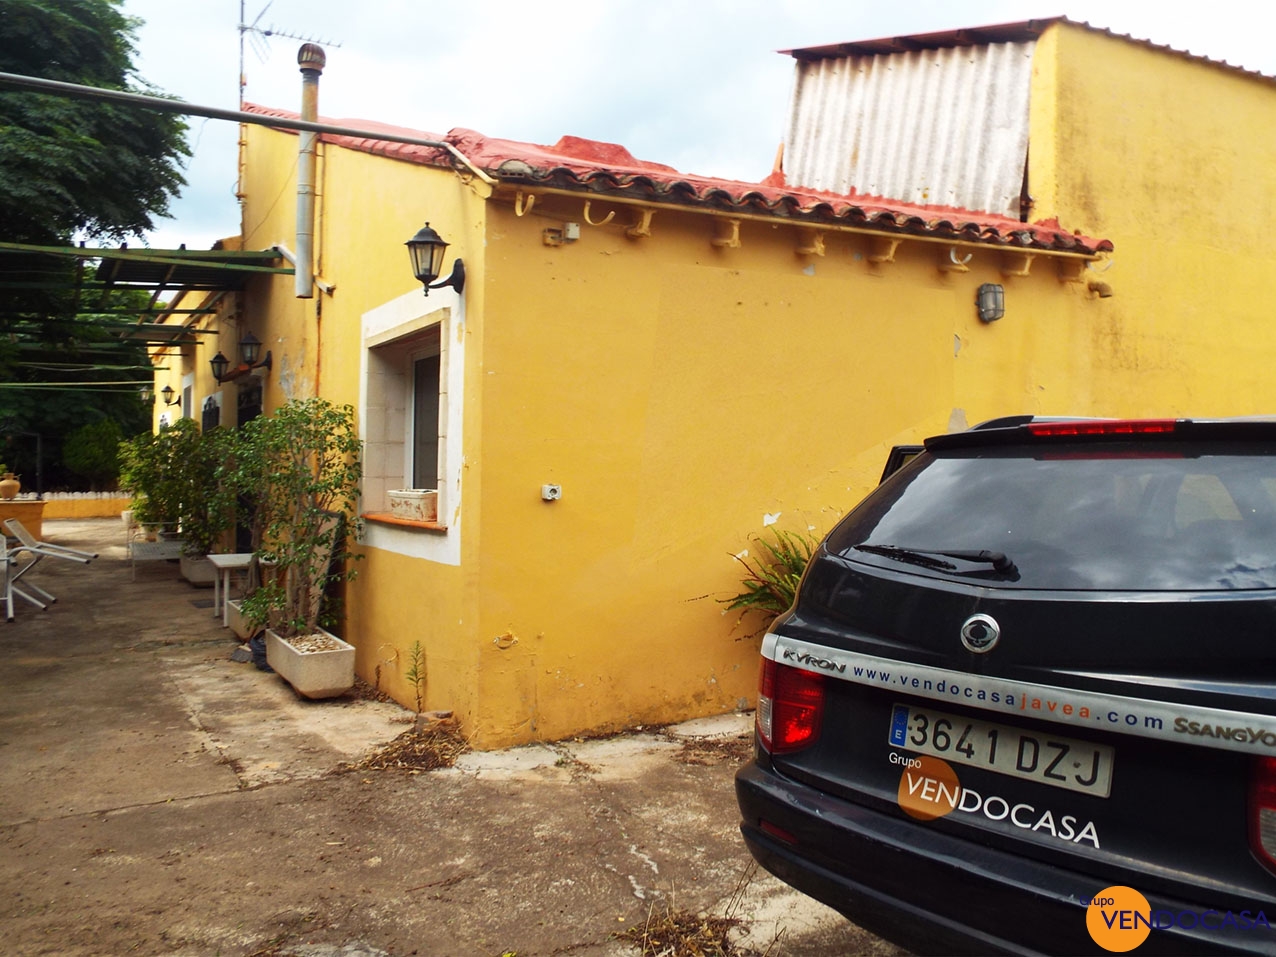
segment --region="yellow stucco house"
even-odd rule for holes
[[[348,592],[342,635],[357,647],[359,674],[409,704],[408,650],[419,640],[426,656],[425,707],[453,709],[480,748],[718,713],[753,703],[757,644],[718,601],[740,590],[734,555],[767,526],[823,533],[876,482],[890,447],[1001,414],[1211,415],[1271,412],[1276,401],[1268,370],[1276,343],[1259,290],[1275,273],[1264,231],[1276,113],[1272,80],[1060,19],[792,52],[798,76],[782,166],[763,183],[724,182],[637,160],[620,146],[567,137],[550,147],[510,142],[459,129],[443,137],[346,120],[374,136],[321,134],[314,188],[314,286],[298,299],[292,276],[265,271],[188,322],[218,331],[217,346],[187,348],[156,376],[223,425],[311,394],[356,406],[365,450],[363,563]],[[243,247],[296,260],[298,134],[245,124],[242,149]],[[441,274],[463,259],[466,283],[422,293],[403,246],[426,221],[450,244]],[[249,332],[271,352],[272,367],[216,382],[207,361],[217,349],[231,357]],[[435,521],[396,517],[392,491],[437,488]],[[982,285],[1002,287],[1005,317],[984,322],[975,305]],[[378,139],[377,134],[444,142],[440,147]],[[296,115],[249,106],[256,115],[285,119]]]

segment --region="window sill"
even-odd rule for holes
[[[397,517],[388,512],[368,512],[361,515],[362,519],[366,521],[389,526],[420,530],[429,532],[444,533],[448,532],[448,526],[435,522],[423,522],[410,520]]]

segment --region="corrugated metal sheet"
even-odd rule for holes
[[[787,184],[844,194],[878,196],[910,202],[982,210],[1018,218],[1027,155],[1030,78],[1035,41],[921,50],[883,55],[798,61],[784,161]]]

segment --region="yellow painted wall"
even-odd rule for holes
[[[490,747],[718,712],[753,702],[757,642],[718,601],[738,591],[739,569],[730,557],[774,519],[782,529],[825,531],[875,484],[890,446],[1012,413],[1141,415],[1270,413],[1273,334],[1263,319],[1275,102],[1271,85],[1063,24],[1044,34],[1033,63],[1030,184],[1037,218],[1058,216],[1065,228],[1114,240],[1118,252],[1079,283],[1061,281],[1049,257],[1038,257],[1028,276],[1007,276],[997,250],[976,248],[967,273],[940,270],[949,247],[906,239],[892,263],[870,264],[867,237],[829,231],[825,256],[798,256],[796,229],[774,221],[743,222],[740,248],[716,248],[714,216],[661,208],[646,240],[623,235],[632,212],[594,198],[590,219],[617,214],[608,226],[587,226],[581,199],[540,195],[532,214],[517,217],[508,192],[489,199],[456,174],[327,146],[319,161],[318,274],[336,293],[298,302],[289,277],[253,281],[243,319],[275,353],[265,406],[317,393],[340,403],[358,401],[361,315],[414,289],[403,244],[427,218],[466,261],[463,516],[459,567],[368,548],[348,597],[345,636],[357,644],[359,673],[411,707],[415,692],[404,676],[415,641],[425,650],[425,708],[454,708],[477,747]],[[244,247],[294,246],[296,136],[246,128]],[[1005,284],[1008,315],[992,326],[979,323],[972,300],[981,282]],[[541,231],[581,222],[580,241],[548,247]],[[539,488],[560,483],[563,499],[545,504]],[[1089,282],[1110,284],[1113,297],[1098,298]]]
[[[1276,206],[1276,83],[1064,24],[1052,27],[1041,40],[1034,61],[1029,186],[1038,204],[1034,216],[1058,216],[1065,227],[1112,239],[1117,250],[1109,269],[1090,269],[1089,278],[1109,284],[1114,296],[1096,302],[1088,325],[1093,367],[1085,371],[1092,387],[1076,410],[1095,414],[1203,416],[1270,413],[1276,410],[1276,389],[1269,371],[1276,357],[1276,333],[1269,320],[1272,278],[1270,226]]]
[[[1095,326],[1108,302],[1059,279],[1052,261],[1041,256],[1027,277],[1005,277],[999,251],[977,248],[967,273],[942,271],[949,246],[906,239],[892,263],[871,264],[868,237],[830,231],[824,257],[797,255],[797,230],[771,221],[743,222],[740,248],[715,248],[715,217],[661,209],[646,240],[624,236],[629,210],[564,246],[545,246],[542,230],[584,220],[581,199],[543,195],[530,215],[515,216],[511,194],[487,200],[455,174],[327,146],[320,168],[319,278],[336,286],[335,294],[298,304],[289,277],[255,280],[246,299],[246,321],[275,353],[266,406],[315,390],[336,402],[358,401],[362,314],[413,290],[403,243],[427,217],[466,262],[463,518],[459,567],[367,548],[349,590],[344,635],[357,646],[359,673],[411,707],[416,696],[405,676],[416,641],[425,654],[424,707],[454,709],[478,748],[718,713],[754,702],[757,638],[718,602],[738,591],[740,572],[732,557],[774,517],[780,528],[823,533],[875,484],[890,447],[1000,414],[1088,410],[1094,406]],[[246,135],[245,246],[292,245],[294,136],[250,128]],[[1007,285],[1007,318],[986,326],[975,317],[974,291],[982,281]],[[562,501],[543,503],[539,489],[549,482],[563,486]],[[595,198],[590,216],[597,222],[614,209]]]
[[[949,247],[906,241],[893,264],[870,265],[864,237],[829,234],[825,257],[799,257],[793,227],[746,221],[738,250],[714,248],[714,222],[704,215],[660,211],[649,240],[628,240],[619,225],[585,226],[579,243],[542,246],[541,230],[582,219],[581,200],[547,199],[521,219],[506,204],[491,204],[483,394],[487,427],[483,435],[480,680],[483,743],[495,744],[709,714],[753,702],[757,645],[716,600],[737,592],[739,573],[731,557],[774,515],[780,528],[824,532],[876,483],[890,446],[1001,414],[1069,408],[1076,389],[1087,390],[1094,306],[1078,285],[1062,283],[1047,260],[1026,278],[1003,278],[998,252],[977,251],[966,274],[944,273],[936,266]],[[1009,315],[990,327],[977,321],[973,297],[980,282],[1006,282]],[[542,483],[561,483],[564,497],[553,504],[539,500]],[[610,210],[595,199],[590,215],[596,222]]]
[[[335,287],[331,295],[317,291],[313,301],[296,300],[292,276],[255,280],[249,289],[247,313],[258,336],[274,351],[275,372],[267,376],[266,412],[289,399],[320,395],[336,403],[358,405],[362,317],[365,312],[421,287],[411,275],[405,243],[427,219],[451,244],[447,262],[460,255],[468,267],[466,338],[469,382],[481,379],[482,247],[484,201],[453,173],[324,145],[320,146],[316,231],[317,278]],[[415,689],[406,677],[414,644],[421,642],[426,675],[423,708],[455,710],[467,729],[479,726],[476,619],[480,500],[477,494],[466,498],[465,560],[460,567],[419,560],[372,548],[362,548],[357,579],[347,587],[345,622],[339,632],[358,648],[358,673],[408,706],[415,707]],[[296,136],[248,126],[245,131],[245,248],[259,249],[281,242],[295,252]],[[476,391],[465,408],[467,479],[481,475],[479,444],[481,397]],[[423,312],[438,300],[438,293],[428,301],[422,296]]]
[[[274,409],[290,399],[300,399],[322,394],[337,401],[350,401],[349,396],[332,396],[324,387],[323,377],[329,369],[320,362],[319,342],[326,310],[331,300],[295,298],[293,276],[272,276],[253,279],[248,285],[242,321],[272,353],[272,371],[264,379],[263,408]],[[244,130],[244,171],[241,188],[245,197],[242,215],[242,235],[245,249],[266,249],[278,243],[296,252],[296,176],[298,137],[248,125]],[[322,239],[316,239],[316,248],[322,248]]]
[[[129,508],[131,500],[127,497],[99,498],[67,498],[51,497],[45,500],[43,515],[45,519],[119,518],[124,510]]]

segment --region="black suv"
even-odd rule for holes
[[[792,609],[776,620],[763,640],[755,758],[735,778],[743,835],[754,857],[775,875],[877,933],[919,952],[1096,953],[1276,953],[1276,761],[1276,420],[1060,420],[1019,416],[931,439],[831,531],[809,564]]]

